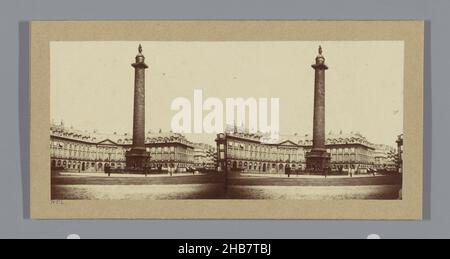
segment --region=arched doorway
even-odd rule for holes
[[[82,171],[85,171],[86,169],[85,161],[84,163],[83,161],[81,168]]]
[[[263,172],[266,172],[266,164],[263,164]]]
[[[234,170],[237,169],[237,163],[238,162],[234,161],[232,167]]]
[[[51,162],[51,167],[54,168],[56,167],[56,162],[57,161],[53,160]]]

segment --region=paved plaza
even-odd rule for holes
[[[52,200],[77,200],[81,199],[94,200],[126,200],[165,199],[283,199],[306,200],[355,199],[398,199],[401,186],[401,179],[400,175],[392,176],[361,176],[355,177],[331,176],[326,178],[322,176],[294,176],[288,177],[284,175],[266,175],[244,174],[225,177],[225,174],[176,174],[172,176],[168,174],[149,175],[146,177],[142,175],[113,175],[109,177],[105,174],[92,174],[65,173],[52,176]]]

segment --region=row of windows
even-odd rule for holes
[[[270,147],[262,145],[256,144],[249,144],[242,142],[237,142],[229,141],[227,145],[229,149],[235,149],[253,151],[251,150],[258,152],[268,152],[273,151],[277,149],[276,147]]]
[[[180,154],[151,154],[151,160],[168,160],[187,161],[193,161],[194,159],[194,157]]]
[[[338,161],[336,162],[347,161],[356,161],[367,162],[371,162],[375,160],[372,157],[364,155],[348,154],[332,154],[332,158],[331,156],[332,161]]]
[[[243,142],[229,141],[228,144],[228,150],[227,154],[230,159],[236,158],[237,159],[261,160],[272,161],[305,161],[305,150],[301,147],[293,149],[273,146],[268,146],[251,144],[247,144]],[[371,150],[360,148],[351,147],[349,148],[335,148],[327,149],[327,152],[331,154],[334,161],[358,161],[371,162],[373,153]],[[221,149],[223,149],[222,145]]]
[[[58,149],[52,149],[51,151],[51,155],[52,157],[65,158],[70,158],[91,159],[113,159],[117,160],[123,157],[124,157],[125,151],[121,151],[123,150],[108,153],[102,152],[81,151],[77,151]]]
[[[126,149],[120,146],[116,147],[100,146],[77,144],[61,141],[50,141],[50,154],[52,158],[61,159],[69,159],[91,161],[112,161],[121,162],[125,161]],[[147,147],[147,151],[151,153],[152,159],[161,160],[192,161],[194,160],[193,155],[193,149],[171,146],[165,147]]]
[[[244,142],[232,141],[228,141],[228,150],[238,150],[250,152],[268,153],[277,154],[304,154],[304,149],[300,147],[298,148],[292,148],[292,149],[274,146],[269,146],[262,144],[249,144]],[[366,154],[368,155],[373,153],[373,151],[368,149],[362,148],[348,147],[343,148],[331,148],[326,150],[332,154]]]
[[[112,147],[104,146],[90,145],[76,144],[68,143],[61,141],[54,141],[50,142],[50,149],[76,150],[79,151],[87,151],[85,152],[92,151],[106,152],[108,153],[115,152],[115,150],[123,150],[122,146],[116,147],[117,146]],[[147,150],[153,152],[166,152],[166,153],[175,151],[175,146],[168,146],[164,147],[148,147]],[[179,151],[185,150],[188,152],[193,152],[193,149],[187,148],[177,148],[177,150],[181,150]]]
[[[98,150],[117,149],[114,147],[104,147],[95,145],[79,144],[73,144],[69,142],[59,141],[51,141],[50,144],[50,148],[59,148],[71,150],[81,150],[85,151],[94,150]]]
[[[263,160],[278,161],[282,160],[283,161],[302,161],[304,160],[304,156],[303,154],[299,154],[293,153],[295,154],[275,153],[265,153],[247,152],[231,150],[228,153],[229,158],[247,159],[258,160]]]
[[[267,154],[286,155],[303,155],[305,151],[301,148],[290,149],[278,148],[272,148],[268,150],[270,151],[263,151],[263,149],[259,150],[250,150],[231,148],[229,146],[228,151],[229,153],[232,152],[250,154]]]
[[[173,146],[169,146],[171,147],[148,147],[146,148],[147,152],[154,153],[179,153],[186,154],[190,155],[194,153],[193,150],[184,148],[176,148]]]
[[[262,171],[283,171],[284,173],[285,168],[289,166],[292,169],[302,169],[306,166],[302,164],[290,164],[286,165],[282,164],[276,165],[278,164],[270,164],[263,163],[263,164],[248,162],[250,163],[246,162],[239,161],[239,162],[235,161],[231,163],[231,167],[235,169],[240,169]]]
[[[95,170],[103,170],[104,166],[112,168],[120,168],[124,169],[127,165],[125,163],[109,162],[97,162],[99,163],[91,162],[86,162],[66,160],[59,160],[55,160],[51,160],[51,167],[63,167],[67,169],[80,169],[83,171],[87,170],[92,167]],[[159,163],[154,161],[154,162],[149,163],[150,166],[155,168],[160,166],[164,169],[170,166],[178,168],[183,168],[192,166],[192,163],[187,162],[177,163]]]
[[[71,154],[68,152],[64,153],[56,152],[51,154],[51,157],[56,158],[72,159],[85,160],[92,160],[113,161],[125,161],[125,154],[93,154],[83,153]],[[184,154],[177,154],[151,154],[152,159],[159,160],[178,160],[189,161],[194,159],[194,157],[190,155]]]
[[[287,148],[283,147],[269,146],[262,144],[247,144],[243,142],[237,142],[229,141],[227,146],[229,151],[240,151],[254,153],[260,153],[281,154],[286,154],[286,155],[290,154],[294,155],[295,154],[303,154],[304,150],[301,148]]]

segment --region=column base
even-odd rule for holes
[[[125,155],[126,159],[126,170],[134,170],[132,171],[139,170],[143,170],[147,167],[149,162],[150,162],[150,153],[144,149],[134,148],[130,149],[132,150],[127,151]]]
[[[306,153],[306,172],[313,174],[325,174],[329,172],[330,168],[331,155],[325,150],[313,150],[311,151]]]

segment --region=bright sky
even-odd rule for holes
[[[311,66],[314,62],[319,44],[323,47],[324,55],[329,69],[326,73],[326,131],[342,132],[358,131],[374,143],[395,144],[396,136],[403,132],[403,77],[404,45],[403,41],[394,41],[280,42],[263,42],[51,42],[51,118],[56,122],[63,120],[65,124],[83,130],[111,133],[115,131],[119,133],[132,132],[132,119],[134,72],[131,66],[137,53],[137,46],[141,44],[149,68],[146,73],[146,130],[158,130],[169,131],[171,119],[176,112],[170,110],[170,104],[176,97],[186,97],[193,101],[193,89],[203,89],[204,98],[216,97],[222,100],[235,97],[254,98],[275,97],[280,98],[280,134],[312,134],[314,71]],[[203,134],[199,135],[187,135],[191,141],[213,143],[215,136]]]

